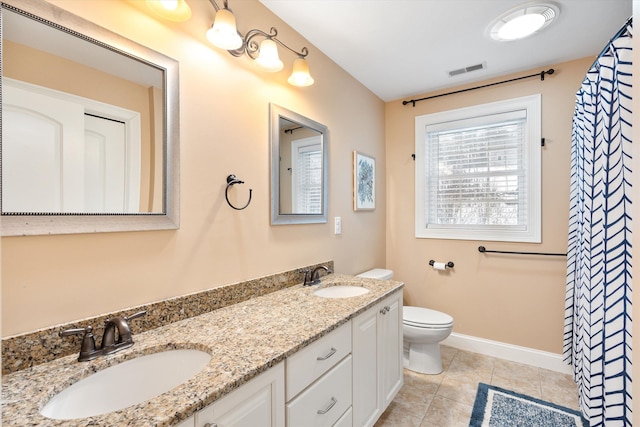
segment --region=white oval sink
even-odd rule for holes
[[[190,349],[180,349],[161,352],[143,356],[106,368],[68,387],[53,397],[43,408],[40,413],[48,418],[57,419],[75,419],[104,414],[138,404],[157,396],[182,384],[201,371],[211,361],[211,355],[203,351]]]
[[[369,289],[362,287],[358,286],[340,285],[332,286],[319,289],[313,292],[315,295],[320,297],[327,298],[345,298],[358,296],[363,295],[369,292]]]

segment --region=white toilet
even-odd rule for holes
[[[451,334],[454,322],[453,318],[449,315],[438,311],[420,307],[403,306],[403,323],[404,367],[410,370],[426,374],[440,374],[443,370],[439,343],[445,339]],[[393,276],[393,271],[385,269],[373,269],[358,275],[360,277],[390,280]]]

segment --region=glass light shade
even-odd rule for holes
[[[147,6],[156,14],[165,19],[176,22],[182,22],[188,20],[192,14],[190,7],[185,0],[146,0]]]
[[[544,26],[545,22],[545,16],[538,14],[526,14],[511,20],[503,25],[498,32],[499,37],[504,40],[517,40],[528,36],[534,33]]]
[[[212,27],[207,32],[207,39],[215,46],[227,50],[234,50],[239,48],[242,46],[243,42],[237,31],[235,18],[232,12],[227,9],[220,9],[216,13]]]
[[[309,72],[309,68],[308,64],[304,58],[299,58],[294,61],[292,73],[288,80],[291,85],[304,87],[305,86],[309,86],[314,83],[314,79],[310,76]]]
[[[270,39],[266,39],[261,42],[259,51],[259,55],[255,60],[258,65],[264,70],[270,72],[277,72],[281,70],[284,66],[283,62],[279,59],[277,47],[276,43]]]
[[[512,41],[522,39],[531,35],[539,32],[553,23],[559,15],[560,11],[559,7],[552,3],[535,3],[517,7],[506,12],[493,21],[488,30],[488,35],[493,39],[499,41]]]

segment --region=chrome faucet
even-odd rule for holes
[[[78,361],[89,361],[103,355],[107,355],[132,346],[134,343],[132,338],[132,334],[129,322],[146,314],[146,309],[127,317],[116,317],[106,320],[100,348],[96,348],[95,340],[92,327],[70,329],[61,331],[58,336],[66,336],[83,334],[81,348]],[[117,340],[116,337],[116,329],[117,331]]]
[[[319,270],[323,269],[326,271],[327,275],[333,272],[327,267],[323,265],[320,265],[311,270],[310,269],[305,271],[305,274],[303,286],[309,286],[316,285],[321,283],[319,276]]]

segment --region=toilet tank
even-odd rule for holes
[[[375,269],[369,270],[357,275],[357,277],[370,278],[378,279],[383,280],[389,280],[393,278],[393,271],[386,269],[377,268]]]

